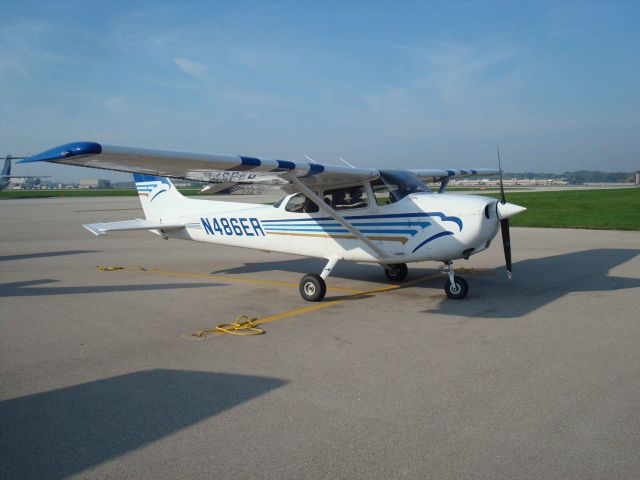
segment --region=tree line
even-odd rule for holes
[[[530,179],[534,180],[539,179],[564,179],[570,184],[599,183],[635,183],[635,172],[606,172],[581,170],[583,171],[565,172],[561,174],[549,173],[536,173],[532,172],[516,173],[505,173],[505,177],[522,178]]]

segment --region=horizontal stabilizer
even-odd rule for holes
[[[177,230],[185,227],[185,225],[181,223],[164,224],[156,222],[152,222],[142,219],[135,219],[122,221],[101,223],[85,224],[82,226],[97,236],[105,235],[111,231],[124,231],[147,230]]]

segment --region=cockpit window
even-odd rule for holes
[[[305,196],[301,192],[292,196],[287,203],[285,207],[286,211],[297,213],[314,213],[319,211],[319,207],[311,200]]]
[[[414,193],[430,193],[429,187],[422,182],[417,176],[407,171],[395,170],[380,170],[380,178],[372,182],[372,188],[376,194],[376,198],[378,205],[397,202],[408,195]]]
[[[367,192],[364,185],[356,185],[358,186],[345,187],[334,189],[324,191],[324,201],[336,210],[341,210],[363,208],[368,207],[369,204]]]

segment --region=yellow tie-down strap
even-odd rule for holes
[[[250,318],[244,315],[238,317],[234,323],[222,324],[218,325],[215,329],[197,331],[192,334],[193,336],[203,338],[211,334],[227,334],[243,336],[254,335],[260,335],[266,332],[256,326],[259,325],[257,318]]]

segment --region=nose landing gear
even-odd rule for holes
[[[462,277],[454,275],[453,264],[451,261],[445,262],[446,271],[448,278],[445,283],[444,288],[446,294],[448,298],[453,299],[461,299],[465,298],[468,292],[468,284]]]

